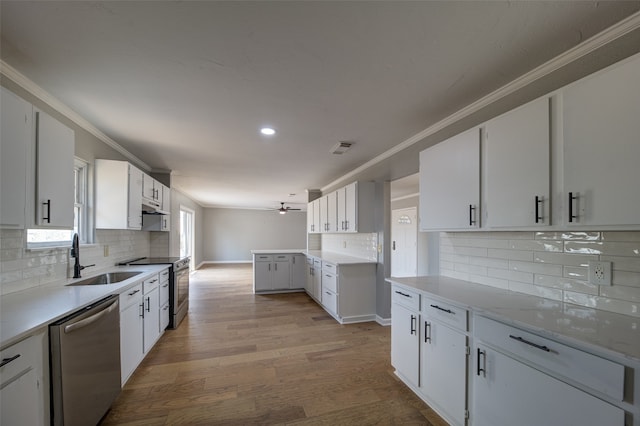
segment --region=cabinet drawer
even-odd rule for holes
[[[307,258],[307,263],[309,266],[313,266],[314,264],[314,258],[308,257]]]
[[[291,255],[273,255],[273,260],[277,262],[290,262],[291,260]]]
[[[318,268],[320,270],[322,267],[322,261],[319,259],[314,258],[314,267]]]
[[[143,281],[143,293],[146,294],[150,291],[158,287],[159,285],[159,275],[155,275]]]
[[[124,292],[119,295],[120,312],[124,311],[127,307],[135,303],[139,303],[141,299],[142,295],[142,283],[138,283],[138,284],[130,288]]]
[[[0,368],[0,386],[2,387],[13,378],[22,374],[25,370],[35,367],[35,355],[43,349],[38,347],[38,336],[31,336],[5,349],[0,352],[0,361],[5,364]]]
[[[337,294],[327,289],[323,285],[322,294],[322,304],[326,309],[332,313],[337,315]]]
[[[254,258],[256,262],[270,262],[273,260],[273,256],[271,255],[253,255],[256,257]]]
[[[335,274],[337,274],[337,266],[334,264],[323,261],[322,263],[322,267],[323,271],[326,271]]]
[[[468,331],[468,311],[453,305],[424,296],[423,295],[422,306],[422,311],[427,317],[438,320],[457,329],[465,332]]]
[[[166,281],[165,282],[161,282],[160,287],[160,306],[163,306],[164,304],[168,304],[169,298],[169,291],[170,293],[169,287],[169,283],[170,282]]]
[[[508,325],[483,317],[476,317],[474,321],[476,337],[488,344],[519,357],[525,361],[543,368],[549,371],[559,378],[563,377],[609,396],[617,400],[622,401],[624,397],[624,366],[602,358]]]
[[[161,284],[169,281],[169,269],[166,269],[160,273],[160,282]]]
[[[322,273],[322,281],[321,279],[323,289],[327,288],[326,289],[333,292],[334,293],[338,293],[337,282],[337,278],[335,274],[324,271]]]
[[[420,296],[417,292],[401,287],[393,285],[392,290],[392,302],[401,304],[414,311],[419,311],[420,307]]]

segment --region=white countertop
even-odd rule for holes
[[[543,336],[560,339],[589,351],[625,358],[640,363],[640,318],[598,310],[491,287],[451,278],[439,276],[424,277],[398,278],[391,277],[386,281],[429,293],[434,297],[471,310],[475,312],[502,322],[529,329]]]
[[[54,286],[38,287],[0,296],[0,350],[24,338],[45,327],[49,324],[81,308],[112,294],[119,294],[143,280],[167,268],[169,265],[137,265],[108,268],[102,271],[94,271],[90,274],[86,273],[81,279],[70,279],[65,283]],[[116,284],[96,285],[70,286],[65,285],[109,271],[140,271],[143,273]]]
[[[270,250],[251,250],[252,255],[253,254],[303,254],[307,250],[303,249],[274,249]]]
[[[306,250],[302,253],[310,257],[319,258],[325,261],[339,265],[360,264],[376,264],[378,261],[346,255],[334,252],[318,250]]]

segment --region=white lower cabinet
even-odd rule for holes
[[[261,292],[277,290],[285,290],[291,288],[291,259],[292,255],[288,254],[283,255],[279,254],[269,254],[263,255],[254,254],[254,292]]]
[[[307,260],[305,255],[299,254],[292,254],[291,257],[291,272],[290,289],[302,289],[306,287],[306,272]]]
[[[321,298],[320,302],[326,310],[341,324],[371,321],[376,320],[376,265],[368,263],[360,264],[338,264],[322,260],[322,266],[320,284]]]
[[[143,282],[143,316],[144,324],[143,343],[144,353],[147,353],[153,346],[160,337],[160,295],[159,278],[157,275],[148,279]]]
[[[143,319],[143,305],[142,282],[137,285],[120,294],[120,339],[121,361],[121,377],[122,385],[124,385],[143,358],[144,354],[142,341],[144,320]]]
[[[49,343],[45,333],[39,333],[23,340],[11,346],[0,351],[0,425],[49,425],[48,397],[48,385],[45,379],[46,367],[48,359],[45,355]]]
[[[322,288],[321,284],[322,268],[322,260],[314,258],[313,261],[313,270],[311,287],[312,297],[320,304],[322,300]]]
[[[419,333],[418,329],[419,319],[419,312],[411,309],[398,303],[394,302],[391,307],[392,324],[391,325],[391,363],[402,380],[417,389],[419,385]]]
[[[420,390],[424,399],[443,417],[452,425],[464,425],[466,417],[466,402],[468,353],[467,336],[467,311],[454,306],[430,299],[423,296],[422,303],[420,358]]]
[[[160,325],[159,330],[161,334],[168,326],[170,321],[169,298],[169,269],[161,272],[160,275],[160,292],[159,294],[160,298],[159,302],[160,310]]]

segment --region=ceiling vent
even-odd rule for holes
[[[353,142],[340,141],[335,145],[331,148],[329,152],[333,154],[342,154],[347,151],[352,147],[353,143]]]

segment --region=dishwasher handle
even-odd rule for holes
[[[83,328],[97,321],[104,316],[112,312],[113,310],[118,308],[118,298],[109,306],[101,310],[95,314],[89,317],[83,319],[77,322],[71,324],[64,327],[65,334],[69,334],[76,330]]]

